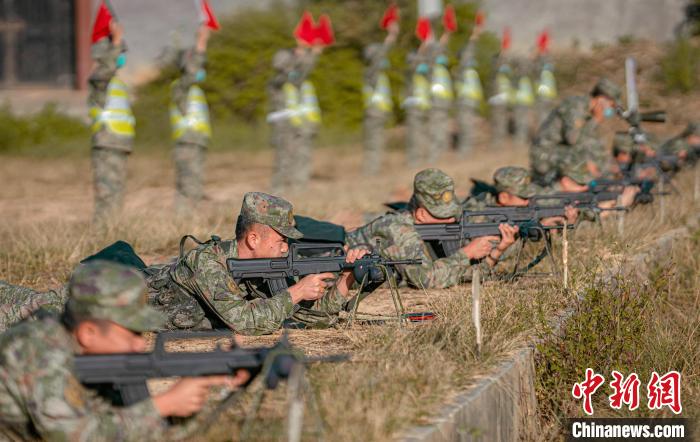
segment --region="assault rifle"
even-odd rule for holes
[[[75,375],[85,385],[112,399],[115,404],[127,406],[137,403],[149,397],[146,381],[150,379],[174,377],[195,377],[217,375],[231,375],[240,369],[247,370],[251,375],[251,379],[263,373],[266,388],[275,389],[280,380],[288,378],[294,365],[316,362],[338,362],[349,359],[346,355],[310,358],[303,357],[291,346],[285,336],[275,345],[271,347],[245,348],[237,347],[227,350],[218,345],[215,350],[207,352],[176,352],[166,351],[165,344],[173,341],[194,339],[232,337],[231,332],[168,332],[157,335],[154,350],[148,353],[130,353],[87,355],[75,355]]]
[[[358,259],[353,263],[347,263],[343,243],[308,243],[301,242],[290,244],[287,257],[274,258],[238,259],[234,258],[227,259],[227,269],[235,280],[260,278],[264,280],[272,294],[285,290],[289,285],[288,279],[296,277],[328,272],[336,273],[346,270],[352,270],[356,282],[366,282],[363,286],[363,292],[369,292],[380,286],[386,279],[386,272],[393,271],[397,265],[419,265],[423,262],[418,259],[394,260],[387,260],[375,253],[368,254]]]

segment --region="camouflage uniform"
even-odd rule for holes
[[[133,144],[133,117],[129,112],[121,117],[126,119],[131,118],[131,129],[121,134],[117,133],[104,121],[105,113],[110,97],[110,88],[117,85],[113,82],[117,72],[117,59],[124,50],[123,44],[119,46],[113,45],[108,38],[103,38],[92,46],[92,56],[96,64],[88,80],[89,90],[88,104],[93,121],[92,130],[92,163],[94,179],[95,199],[95,221],[101,223],[120,210],[123,204],[123,194],[125,185],[127,156],[131,153]]]
[[[414,167],[420,164],[426,158],[426,151],[429,142],[428,133],[429,110],[431,105],[429,93],[429,80],[430,68],[424,55],[416,53],[409,57],[410,74],[407,84],[409,95],[403,103],[403,107],[406,112],[406,153],[408,166]]]
[[[80,347],[72,335],[55,316],[47,315],[38,320],[21,322],[0,336],[0,433],[7,438],[18,440],[37,439],[59,440],[124,441],[169,440],[187,436],[188,432],[198,429],[193,425],[186,432],[184,426],[168,427],[167,421],[160,416],[151,397],[129,407],[115,407],[80,384],[72,371],[74,354],[80,351]],[[65,307],[74,317],[109,320],[135,332],[151,331],[159,328],[163,320],[160,314],[146,305],[144,280],[135,270],[112,263],[96,262],[80,266],[73,275],[69,284],[70,298]]]
[[[410,285],[420,288],[446,288],[471,279],[473,271],[472,262],[463,251],[459,250],[449,257],[433,259],[427,244],[423,242],[415,228],[412,210],[389,213],[378,218],[366,225],[348,233],[346,243],[352,247],[360,245],[375,247],[379,240],[378,251],[386,259],[422,259],[422,265],[397,266],[401,275]],[[437,218],[449,218],[461,215],[462,209],[454,194],[454,185],[452,179],[437,169],[427,169],[417,174],[414,183],[414,194],[409,205],[411,207],[423,207]],[[480,264],[485,271],[489,270],[487,264]]]
[[[691,155],[696,154],[691,147],[697,148],[697,146],[690,146],[688,142],[687,138],[693,135],[696,136],[700,136],[700,124],[696,123],[689,123],[682,133],[668,140],[661,145],[658,150],[663,155],[678,155],[684,151]]]
[[[597,132],[597,122],[593,119],[589,109],[590,97],[580,96],[566,98],[557,108],[555,108],[540,127],[536,137],[530,149],[530,166],[535,180],[544,185],[549,185],[556,177],[556,171],[560,163],[570,157],[583,158],[600,166],[608,162],[608,154]],[[603,78],[596,84],[591,95],[605,95],[619,103],[621,94],[619,87],[609,80]]]
[[[300,93],[300,102],[302,106],[303,119],[297,152],[293,157],[292,168],[288,171],[292,176],[292,184],[294,189],[298,191],[304,189],[308,182],[311,176],[313,161],[313,145],[317,136],[320,123],[320,114],[318,108],[318,102],[315,91],[308,78],[317,63],[318,56],[312,49],[306,49],[302,54],[297,56],[296,67],[299,74],[296,84]],[[318,114],[317,116],[312,116],[311,113]],[[314,106],[314,110],[308,108]],[[313,100],[313,104],[308,102]]]
[[[435,44],[436,48],[430,51],[436,54],[432,56],[433,64],[431,71],[431,106],[429,118],[430,138],[428,161],[432,162],[436,161],[443,153],[449,150],[451,141],[450,122],[450,109],[452,105],[453,97],[453,92],[452,83],[448,66],[448,59],[442,46]]]
[[[475,41],[471,39],[461,55],[460,64],[460,72],[461,80],[458,86],[458,100],[457,113],[459,131],[458,142],[458,152],[463,156],[471,151],[474,143],[474,134],[476,131],[479,110],[483,100],[483,89],[476,69],[475,48]]]
[[[179,259],[170,265],[154,267],[147,269],[151,303],[168,314],[168,328],[193,329],[210,328],[221,324],[243,334],[264,334],[277,331],[287,319],[312,325],[329,325],[337,320],[337,313],[343,309],[347,300],[333,287],[321,300],[294,305],[288,290],[273,294],[266,293],[259,281],[234,281],[227,269],[225,260],[238,257],[238,244],[236,240],[223,241],[217,237],[211,239],[186,253],[182,253]],[[302,234],[295,229],[291,205],[283,199],[260,193],[249,193],[245,196],[240,215],[256,223],[268,225],[284,236],[294,239],[300,238]]]
[[[204,189],[203,182],[206,150],[210,139],[210,129],[206,99],[197,85],[201,80],[200,76],[204,69],[206,54],[193,48],[183,55],[181,62],[181,76],[171,86],[172,101],[171,106],[171,119],[173,124],[175,144],[173,154],[176,171],[176,188],[175,207],[180,214],[193,209],[204,196]],[[198,121],[191,121],[196,117]]]
[[[528,61],[522,59],[518,64],[518,71],[519,77],[517,90],[515,94],[513,114],[514,124],[514,141],[524,146],[528,141],[531,119],[532,121],[532,112],[535,102],[535,100],[532,82],[529,76],[530,70]]]
[[[12,285],[0,280],[0,333],[14,324],[28,318],[35,318],[39,309],[58,313],[63,309],[67,296],[66,290],[62,288],[58,290],[53,290],[45,292],[38,292],[26,287]]]
[[[541,125],[555,106],[558,92],[556,82],[554,75],[554,67],[550,60],[546,57],[540,57],[538,61],[540,74],[539,81],[537,85],[537,126]]]
[[[492,124],[492,144],[497,147],[502,147],[498,145],[505,140],[509,133],[510,116],[509,113],[515,98],[515,91],[512,84],[512,70],[509,64],[504,62],[499,66],[494,85],[495,89],[495,94],[489,98],[489,103],[491,108]]]
[[[391,113],[392,105],[388,79],[386,72],[388,62],[387,55],[391,45],[388,41],[382,44],[370,44],[365,49],[365,59],[368,64],[365,71],[363,92],[365,105],[364,126],[364,138],[365,156],[363,160],[363,172],[368,175],[376,175],[381,169],[385,146],[385,128],[387,120]]]

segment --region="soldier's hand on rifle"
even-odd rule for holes
[[[519,231],[519,227],[504,223],[499,224],[499,230],[501,233],[501,240],[496,248],[501,254],[516,241],[516,236]]]
[[[197,32],[196,47],[197,52],[201,53],[206,52],[209,36],[210,38],[210,29],[206,24],[202,24],[199,28]]]
[[[123,36],[123,28],[121,24],[115,20],[112,20],[109,25],[110,31],[112,38],[112,43],[115,47],[121,45],[122,40]]]
[[[473,239],[469,244],[461,248],[469,259],[481,259],[485,257],[490,253],[493,248],[493,243],[497,242],[501,239],[496,236],[485,236]]]
[[[294,304],[296,304],[304,300],[314,301],[322,298],[325,294],[328,288],[332,283],[328,281],[335,278],[335,274],[328,272],[324,273],[308,275],[299,280],[299,282],[288,289]]]
[[[162,417],[176,416],[177,417],[187,417],[201,410],[205,405],[209,392],[210,387],[215,386],[222,386],[230,388],[234,388],[247,382],[250,376],[249,372],[245,370],[238,370],[235,376],[215,376],[192,378],[183,378],[176,383],[167,391],[152,398],[156,409]]]
[[[344,296],[347,296],[349,294],[353,284],[355,281],[352,271],[348,270],[342,272],[337,284],[338,291]],[[365,248],[354,248],[346,251],[346,263],[353,263],[357,260],[368,254],[369,254],[369,250]]]
[[[623,207],[630,207],[634,202],[636,195],[642,190],[637,186],[626,186],[623,191],[619,198],[619,204]]]
[[[579,212],[579,210],[571,206],[566,206],[565,209],[565,215],[567,222],[568,225],[572,225],[576,224],[577,219]]]

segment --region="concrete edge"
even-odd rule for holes
[[[531,440],[536,433],[536,402],[534,382],[535,375],[534,362],[534,345],[531,344],[519,350],[512,356],[495,367],[488,377],[479,381],[460,394],[431,419],[431,423],[427,425],[415,426],[403,432],[397,439],[406,442],[479,441],[506,441]],[[670,257],[673,244],[679,240],[690,236],[691,230],[700,226],[700,214],[691,218],[684,227],[671,230],[663,234],[647,249],[634,255],[619,266],[606,272],[599,280],[603,284],[614,286],[618,277],[646,279],[652,268]],[[571,310],[558,318],[557,322],[565,321],[571,313]]]

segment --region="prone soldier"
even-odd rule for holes
[[[10,439],[91,440],[174,440],[190,437],[202,427],[196,419],[180,425],[169,425],[165,418],[190,416],[203,409],[211,386],[235,387],[246,382],[250,374],[241,370],[233,377],[182,378],[166,391],[129,406],[117,407],[80,384],[74,371],[74,354],[98,354],[144,352],[147,344],[141,334],[162,328],[164,317],[146,304],[146,286],[142,276],[135,270],[115,263],[96,261],[77,267],[68,284],[68,299],[61,317],[46,313],[36,320],[20,322],[0,336],[0,434]]]

